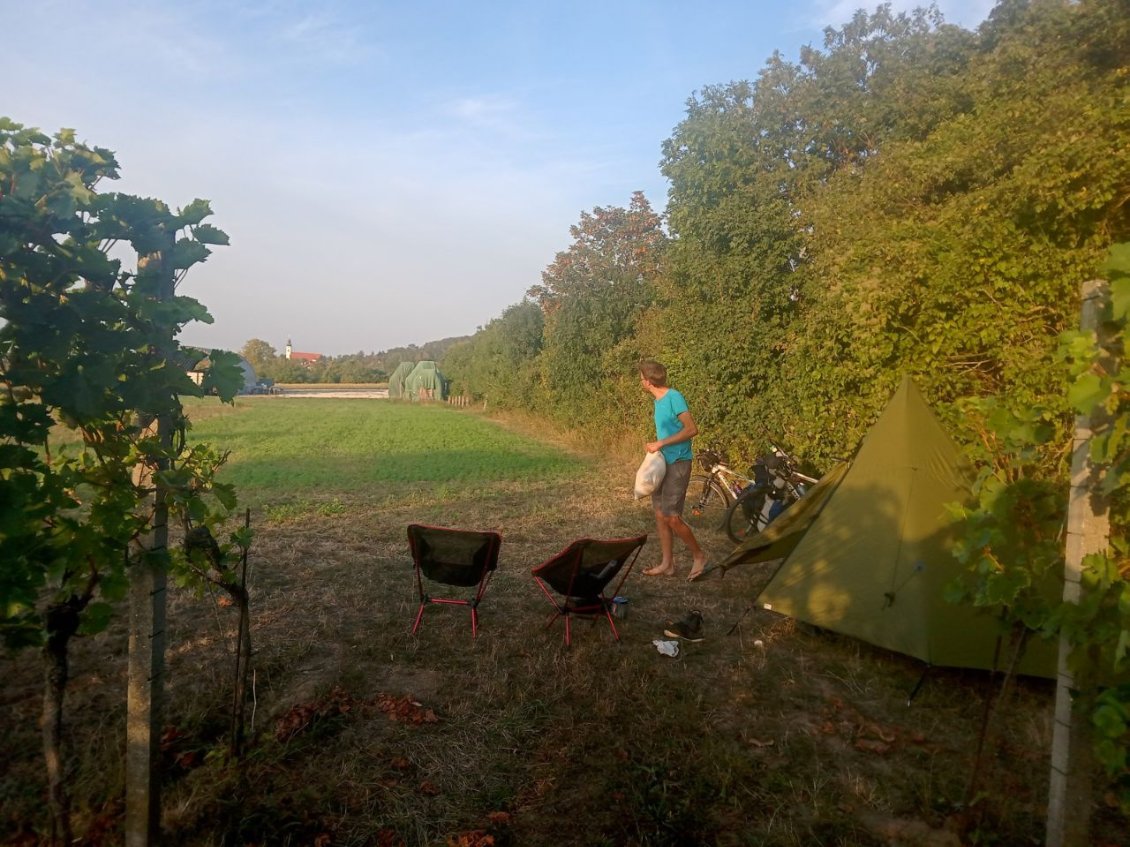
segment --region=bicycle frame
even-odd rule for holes
[[[747,486],[753,484],[754,480],[735,471],[726,464],[715,452],[709,451],[703,451],[699,458],[700,464],[706,472],[708,476],[715,480],[726,494],[728,502],[733,502]]]
[[[779,514],[806,494],[808,486],[819,481],[796,470],[793,459],[781,451],[774,451],[775,461],[759,461],[760,473],[755,469],[756,480],[741,491],[728,510],[724,523],[727,534],[736,543],[740,543],[751,535],[761,531],[772,522]]]

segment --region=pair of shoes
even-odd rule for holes
[[[674,623],[670,624],[668,628],[664,630],[664,635],[671,638],[679,638],[691,642],[698,642],[703,640],[703,616],[699,610],[690,610],[684,618]]]

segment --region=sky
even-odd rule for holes
[[[327,355],[373,352],[473,333],[522,298],[558,252],[570,246],[569,227],[596,206],[627,206],[633,191],[642,190],[657,212],[665,208],[668,186],[659,169],[662,144],[685,115],[687,99],[704,86],[754,78],[775,50],[794,60],[803,45],[821,46],[824,27],[842,25],[862,3],[854,0],[574,0],[562,4],[527,0],[325,0],[321,3],[287,0],[0,0],[5,46],[0,53],[0,114],[50,133],[73,127],[82,141],[115,151],[122,178],[99,188],[159,198],[176,210],[198,197],[211,201],[212,219],[232,240],[189,273],[178,290],[205,303],[215,323],[189,325],[181,337],[185,343],[238,350],[249,338]],[[937,0],[946,20],[973,29],[990,13],[993,0]],[[896,11],[923,4],[912,0],[891,0]]]

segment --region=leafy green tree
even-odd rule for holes
[[[171,508],[185,520],[215,524],[234,506],[234,492],[211,478],[222,458],[204,444],[188,448],[182,435],[187,424],[177,396],[212,392],[230,398],[242,382],[234,355],[212,350],[213,367],[199,388],[186,376],[186,363],[198,356],[181,352],[175,336],[191,320],[211,320],[201,303],[166,289],[169,276],[179,283],[188,269],[209,255],[209,245],[227,244],[227,235],[204,221],[210,213],[207,202],[197,200],[175,213],[159,201],[96,191],[99,181],[117,178],[117,165],[110,151],[76,142],[74,131],[63,130],[53,138],[0,117],[0,456],[0,633],[9,646],[39,645],[45,661],[44,734],[50,803],[56,839],[71,841],[63,743],[63,702],[68,676],[68,644],[73,636],[101,631],[128,584],[130,563],[165,555],[142,542],[156,511]],[[128,243],[142,260],[132,273],[107,254],[111,244]],[[182,436],[165,437],[150,425],[163,418]]]
[[[1130,399],[1124,371],[1130,335],[1130,243],[1115,247],[1103,271],[1111,284],[1113,304],[1102,343],[1095,332],[1068,331],[1062,334],[1056,358],[1062,375],[1071,366],[1063,385],[1074,411],[1090,416],[1094,432],[1089,457],[1100,469],[1101,496],[1109,499],[1110,541],[1107,552],[1090,556],[1084,562],[1082,599],[1077,603],[1063,602],[1058,578],[1064,573],[1065,548],[1063,534],[1069,496],[1067,463],[1071,436],[1063,431],[1061,409],[1027,404],[1008,397],[982,398],[965,404],[964,409],[979,423],[982,439],[973,453],[978,469],[972,506],[958,510],[964,537],[956,552],[968,569],[965,578],[951,589],[951,598],[993,610],[1001,618],[1047,636],[1063,636],[1072,646],[1071,663],[1077,689],[1076,707],[1088,714],[1097,758],[1118,790],[1123,809],[1130,812],[1130,533]]]
[[[350,384],[380,382],[388,377],[380,368],[368,363],[366,357],[350,356],[335,357],[331,362],[332,372],[332,381],[339,383]]]
[[[574,242],[557,256],[542,274],[542,283],[531,288],[527,295],[541,306],[544,316],[544,342],[540,355],[541,381],[550,414],[562,418],[610,428],[624,426],[622,379],[634,380],[633,365],[641,356],[632,341],[644,312],[653,303],[655,281],[660,273],[667,240],[660,217],[652,209],[642,192],[635,192],[628,207],[598,207],[581,215],[580,222],[569,229]]]
[[[942,86],[943,109],[930,109],[931,120],[913,133],[895,135],[861,166],[839,169],[805,207],[809,269],[799,292],[803,315],[788,338],[777,411],[804,446],[830,456],[852,448],[903,372],[912,373],[949,416],[959,437],[971,441],[974,432],[952,401],[965,396],[1008,396],[1013,403],[1059,408],[1058,420],[1065,421],[1061,374],[1054,360],[1057,334],[1072,323],[1078,284],[1091,273],[1111,241],[1128,235],[1125,187],[1130,179],[1124,73],[1130,29],[1114,3],[1048,3],[1001,6],[963,62],[950,62],[957,75]],[[823,422],[829,417],[839,424],[830,434]]]
[[[400,363],[406,361],[414,363],[421,361],[442,361],[448,349],[455,345],[468,340],[468,336],[455,336],[426,342],[421,345],[411,344],[405,347],[393,348],[371,355],[372,365],[388,374],[392,373]]]
[[[443,371],[453,382],[453,393],[476,397],[503,408],[534,408],[538,394],[537,357],[542,348],[544,321],[541,308],[530,300],[509,306],[499,318],[494,319],[471,338],[448,349],[440,364]]]
[[[810,451],[827,410],[808,408],[797,416],[795,393],[804,377],[786,370],[799,341],[807,336],[806,295],[828,281],[809,266],[823,251],[823,231],[811,217],[830,181],[838,172],[866,172],[891,140],[921,136],[929,127],[961,108],[964,98],[960,82],[971,35],[943,25],[933,11],[894,15],[886,5],[869,14],[859,11],[845,27],[825,30],[824,50],[804,47],[796,64],[774,54],[755,81],[707,87],[688,101],[687,115],[664,145],[663,171],[671,182],[668,218],[674,240],[657,320],[664,358],[696,401],[696,414],[707,438],[748,453],[764,447],[768,437]],[[841,312],[839,318],[849,336],[855,314]]]
[[[252,366],[258,375],[266,375],[272,368],[278,358],[278,351],[267,342],[256,338],[247,341],[241,349],[240,353]]]
[[[279,358],[265,372],[278,383],[311,383],[316,382],[313,366],[309,366],[297,361]]]

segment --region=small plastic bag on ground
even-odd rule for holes
[[[662,481],[666,470],[666,462],[661,452],[647,453],[644,459],[636,473],[634,487],[635,499],[651,495],[658,488]]]

